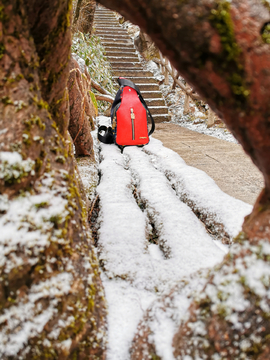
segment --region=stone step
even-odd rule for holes
[[[132,49],[122,48],[111,48],[107,46],[106,49],[106,54],[110,56],[120,56],[123,52],[125,56],[132,56],[136,55],[136,52],[134,46]]]
[[[120,47],[131,46],[133,45],[133,43],[131,39],[121,39],[121,40],[113,38],[109,39],[107,39],[99,38],[101,39],[101,43],[105,46],[108,45],[106,46],[115,47],[113,46],[117,47],[122,46]]]
[[[112,17],[116,19],[116,18],[115,14],[111,12],[101,11],[96,10],[95,13],[95,17],[104,17],[106,18],[108,16]]]
[[[113,71],[114,76],[117,77],[121,76],[129,78],[139,76],[137,77],[142,77],[146,76],[147,77],[152,76],[152,73],[150,71],[142,70],[133,70],[120,69]]]
[[[148,98],[161,98],[162,96],[161,92],[159,90],[157,91],[141,91],[142,96],[147,99]]]
[[[171,118],[169,115],[164,114],[161,114],[157,115],[152,115],[153,119],[154,119],[155,123],[161,123],[165,121],[168,122],[172,119]]]
[[[101,31],[101,30],[106,31],[116,31],[120,30],[125,32],[126,33],[128,32],[124,30],[119,24],[117,25],[110,26],[109,24],[99,23],[95,23],[94,26],[95,29]]]
[[[136,79],[137,78],[130,79],[132,78],[127,78],[132,81],[133,81],[138,87],[141,92],[145,91],[149,92],[150,91],[159,91],[159,87],[158,84],[154,83],[143,84],[139,84],[137,81],[137,84],[135,83]],[[114,80],[117,84],[118,86],[117,78],[114,78]],[[145,81],[145,78],[144,79]]]
[[[155,115],[160,114],[168,114],[168,107],[166,106],[149,106],[149,109],[152,115],[155,114]]]
[[[108,16],[112,16],[116,18],[114,14],[109,10],[110,11],[99,11],[97,8],[95,12],[95,17],[98,16],[106,16],[104,15]]]
[[[117,34],[122,35],[126,35],[127,33],[126,31],[116,28],[112,28],[111,30],[110,28],[110,33],[112,34],[119,35]],[[108,34],[108,30],[107,30],[103,28],[95,28],[95,34],[98,36],[104,35]]]
[[[113,48],[119,48],[122,52],[122,49],[126,49],[133,50],[134,48],[134,46],[132,42],[131,41],[127,42],[111,41],[109,42],[105,41],[101,41],[104,47]]]
[[[135,54],[132,56],[123,56],[123,53],[122,56],[114,56],[108,55],[107,51],[106,53],[106,56],[109,61],[112,62],[118,62],[122,63],[129,62],[139,62],[138,56]]]
[[[114,35],[106,34],[104,35],[99,35],[99,36],[102,40],[109,41],[112,39],[114,40],[118,40],[120,41],[125,40],[129,40],[131,39],[130,36],[126,35]]]
[[[130,80],[134,82],[134,83],[139,85],[140,88],[140,84],[146,83],[146,82],[150,84],[158,84],[157,80],[151,77],[138,77],[128,76],[130,77],[126,77]],[[117,77],[113,77],[113,80],[116,81],[117,81]]]
[[[95,13],[95,21],[101,21],[99,22],[103,21],[105,22],[109,19],[113,19],[113,20],[118,22],[119,23],[116,17],[112,14],[108,15]]]
[[[138,84],[138,86],[141,92],[142,91],[159,91],[159,87],[158,84],[152,83],[141,83],[143,84]]]
[[[116,17],[111,11],[110,13],[106,12],[102,12],[96,11],[95,14],[95,18],[103,17],[105,18],[110,17],[114,17],[112,18],[116,19]]]
[[[99,26],[103,26],[101,25],[107,24],[104,26],[119,26],[120,28],[120,25],[118,21],[114,19],[106,19],[106,21],[100,20],[101,19],[96,19],[94,22],[94,27]]]
[[[145,101],[148,107],[155,106],[166,106],[165,101],[163,98],[158,98],[160,99],[145,99]]]
[[[110,61],[110,63],[113,69],[121,69],[126,68],[124,69],[137,68],[143,70],[143,68],[140,62],[139,61],[135,62],[114,62]]]

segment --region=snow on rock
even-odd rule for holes
[[[96,162],[95,162],[90,158],[77,158],[79,172],[83,185],[86,195],[91,202],[94,200],[95,193],[95,189],[98,183],[98,171]]]
[[[24,176],[28,173],[31,173],[31,175],[35,175],[35,162],[30,159],[23,160],[21,155],[17,152],[12,152],[2,151],[0,154],[0,179],[4,179],[8,183],[12,181],[19,181],[20,178]]]
[[[182,321],[186,321],[188,314],[188,309],[192,301],[194,294],[202,292],[206,282],[206,278],[209,271],[204,269],[203,271],[196,273],[190,277],[182,280],[173,288],[163,296],[159,297],[155,302],[154,301],[145,313],[143,318],[140,322],[132,346],[131,354],[136,353],[141,345],[137,343],[143,332],[149,333],[148,340],[149,344],[153,345],[156,353],[161,359],[171,360],[175,359],[173,352],[172,340]]]
[[[231,239],[237,235],[241,229],[242,224],[245,216],[252,212],[252,206],[230,196],[222,191],[210,177],[203,171],[187,165],[179,155],[170,149],[164,147],[160,141],[152,138],[150,143],[145,147],[145,151],[149,154],[154,155],[153,160],[160,171],[165,173],[174,187],[178,196],[184,201],[193,205],[195,211],[200,213],[212,227],[218,226],[217,232],[221,232],[224,227],[224,231]]]
[[[32,287],[27,299],[22,299],[21,303],[6,309],[0,317],[0,325],[8,324],[0,334],[0,356],[15,356],[23,346],[28,342],[30,338],[35,336],[42,332],[44,327],[54,314],[58,312],[57,308],[58,300],[63,295],[68,294],[71,288],[72,276],[70,273],[63,273],[33,286]],[[42,298],[47,298],[52,300],[48,308],[41,312],[43,306],[37,306],[36,302]]]
[[[156,299],[156,295],[146,290],[135,288],[125,281],[120,279],[116,280],[109,280],[104,274],[102,277],[103,284],[105,288],[106,298],[109,305],[108,318],[107,316],[108,326],[108,336],[107,359],[124,360],[129,359],[129,349],[138,324],[144,313],[152,301]]]
[[[4,195],[0,200],[4,199],[2,207],[6,211],[0,218],[1,237],[0,244],[0,266],[5,268],[5,274],[9,273],[12,269],[20,265],[18,262],[22,262],[21,258],[16,256],[14,251],[18,246],[23,249],[30,256],[26,258],[30,265],[34,265],[38,260],[39,253],[49,246],[51,240],[61,244],[61,230],[54,229],[55,222],[62,223],[68,214],[68,201],[66,198],[67,188],[64,186],[59,187],[54,185],[54,190],[53,187],[54,179],[53,174],[46,173],[42,182],[42,184],[39,189],[40,193],[33,196],[29,191],[10,202]]]

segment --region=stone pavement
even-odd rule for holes
[[[264,185],[263,176],[244,152],[240,145],[221,140],[214,137],[198,133],[177,125],[169,123],[156,124],[156,128],[153,137],[162,141],[164,145],[178,153],[188,165],[193,166],[206,172],[224,192],[236,198],[253,205],[256,199]]]

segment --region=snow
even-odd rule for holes
[[[62,235],[57,233],[58,230],[53,230],[55,220],[59,223],[63,222],[68,213],[68,200],[65,199],[67,190],[65,186],[55,188],[54,191],[47,188],[54,183],[54,177],[47,173],[43,181],[43,186],[39,186],[40,194],[34,195],[28,192],[11,201],[4,197],[3,205],[0,205],[7,211],[0,218],[1,237],[0,244],[0,265],[5,267],[5,273],[9,273],[13,268],[18,266],[21,259],[16,257],[13,253],[18,245],[25,248],[25,251],[31,256],[33,251],[35,256],[50,244],[50,241],[61,242]],[[39,259],[30,257],[26,259],[32,265]]]
[[[176,328],[185,317],[192,298],[191,294],[205,285],[205,275],[197,278],[193,274],[204,269],[206,275],[210,268],[221,262],[228,249],[217,239],[208,234],[203,223],[194,213],[192,207],[195,203],[208,222],[217,226],[217,231],[223,229],[231,238],[239,232],[244,217],[252,210],[251,206],[233,198],[222,192],[211,178],[202,171],[188,166],[177,154],[163,146],[161,142],[152,138],[149,144],[143,148],[126,147],[122,155],[116,145],[107,145],[97,142],[96,132],[92,132],[99,161],[100,182],[96,189],[100,202],[100,211],[98,221],[98,255],[102,271],[102,279],[108,304],[108,360],[128,360],[129,350],[138,325],[146,310],[153,321],[147,321],[153,335],[148,341],[153,341],[158,355],[167,360],[173,359],[171,341]],[[176,291],[171,304],[162,305],[164,294],[168,294],[182,279],[186,279],[181,294]],[[99,125],[109,125],[109,118],[101,116],[97,119]],[[236,289],[235,294],[229,301],[236,299],[241,295],[241,289]],[[196,324],[196,332],[201,334],[204,330],[202,324]],[[239,300],[239,306],[247,306]]]
[[[5,181],[18,180],[23,174],[27,173],[31,173],[31,176],[35,174],[34,166],[35,168],[35,163],[33,160],[29,159],[23,160],[21,155],[17,152],[13,152],[1,151],[0,154],[0,179],[4,179]]]
[[[211,225],[222,224],[226,233],[228,234],[230,238],[235,237],[241,229],[242,224],[244,217],[252,211],[252,206],[232,197],[221,191],[212,178],[211,178],[203,171],[187,165],[184,161],[178,154],[171,150],[162,146],[162,144],[159,140],[153,139],[145,148],[146,152],[154,156],[153,160],[167,176],[174,187],[178,196],[187,202],[191,202],[201,214],[207,217]],[[235,216],[236,211],[240,216]],[[221,230],[219,225],[219,231]]]
[[[3,315],[0,316],[0,325],[4,323],[8,324],[0,334],[0,355],[15,356],[24,344],[28,342],[29,338],[34,337],[41,332],[54,313],[58,311],[57,309],[58,299],[65,294],[68,294],[71,288],[72,276],[70,273],[62,273],[31,287],[27,303],[24,298],[18,305],[12,306],[4,311]],[[50,298],[52,300],[48,308],[39,314],[40,310],[36,304],[37,301],[42,298]]]

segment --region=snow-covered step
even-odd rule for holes
[[[118,54],[118,56],[114,56],[108,55],[107,51],[106,53],[106,56],[109,61],[112,62],[139,62],[138,56],[134,53],[134,55],[127,56],[123,56],[123,54]]]
[[[109,29],[110,33],[110,34],[115,35],[125,35],[127,34],[126,31],[122,30],[119,28],[111,28]],[[97,36],[104,35],[108,34],[108,28],[96,27],[95,28],[95,33]]]
[[[129,77],[127,78],[133,77],[137,77],[135,76],[141,77],[145,76],[147,77],[152,76],[152,73],[150,71],[142,70],[132,70],[124,69],[120,69],[115,71],[114,70],[114,75],[118,77],[120,76]]]
[[[115,15],[110,11],[98,11],[98,9],[95,13],[95,17],[99,18],[103,18],[107,19],[109,17],[114,17],[112,18],[116,19]]]
[[[141,91],[142,95],[145,99],[152,98],[158,98],[162,97],[162,95],[160,91],[160,90],[156,91]]]
[[[132,45],[133,47],[133,43],[131,39],[123,39],[119,40],[114,38],[110,39],[101,39],[103,46],[117,47],[121,46],[120,47],[130,46]]]
[[[113,66],[118,66],[127,67],[131,65],[129,64],[140,64],[138,65],[142,66],[140,60],[139,62],[138,56],[136,59],[135,55],[133,58],[129,57],[124,57],[122,54],[122,58],[110,57],[110,63],[113,64],[115,65]]]
[[[123,53],[128,54],[136,54],[135,48],[134,46],[130,47],[126,47],[122,48],[118,46],[119,47],[114,47],[106,46],[106,54],[118,54],[118,55]]]
[[[94,23],[94,28],[95,32],[106,32],[108,29],[109,28],[111,33],[118,33],[118,32],[122,34],[127,34],[127,31],[120,26],[109,26],[108,24],[100,23]]]
[[[157,83],[156,84],[152,83],[144,84],[145,83],[141,84],[141,82],[138,86],[141,92],[142,91],[158,91],[159,89],[159,87]]]
[[[153,76],[151,72],[151,74],[152,76],[141,77],[137,76],[135,77],[131,76],[128,78],[136,84],[139,84],[139,88],[141,83],[142,84],[146,82],[149,83],[153,84],[157,84],[157,80],[152,77]],[[114,77],[114,80],[117,80],[117,77]]]
[[[143,68],[140,62],[139,61],[135,62],[134,61],[130,62],[113,62],[111,61],[110,63],[112,68],[115,69],[122,69],[124,67],[126,69],[131,69],[129,68],[135,69],[139,69],[143,70]]]
[[[113,14],[109,14],[95,13],[95,20],[104,21],[105,21],[109,19],[113,19],[111,20],[117,21],[118,25],[119,23],[116,18]]]
[[[101,24],[113,26],[113,25],[118,26],[119,26],[119,22],[116,19],[110,18],[111,19],[107,18],[103,18],[99,17],[95,19],[95,23],[97,24]]]
[[[120,48],[121,50],[123,49],[127,49],[131,50],[134,49],[134,46],[132,41],[130,40],[128,40],[124,42],[124,40],[122,41],[116,41],[111,40],[113,41],[102,41],[103,46],[106,48],[106,47],[113,48]]]
[[[94,25],[95,29],[95,31],[101,31],[105,32],[106,31],[119,32],[127,34],[127,33],[124,29],[119,26],[111,26],[108,24],[100,23],[99,25],[98,23]]]
[[[165,100],[162,98],[158,98],[160,99],[145,99],[146,103],[148,107],[151,106],[165,106]]]
[[[171,118],[169,114],[156,114],[152,112],[151,113],[153,118],[156,124],[157,123],[167,122],[171,120]]]
[[[129,37],[126,33],[126,35],[118,34],[117,35],[113,34],[100,34],[99,36],[102,40],[103,41],[120,40],[120,42],[123,40],[131,40],[130,35]]]
[[[135,49],[134,49],[130,51],[126,51],[125,54],[121,53],[118,52],[117,49],[113,48],[114,49],[109,49],[107,46],[106,51],[106,56],[108,57],[117,58],[121,57],[121,59],[124,55],[124,57],[133,58],[138,58],[138,55],[136,53]]]
[[[158,115],[163,114],[168,114],[168,107],[166,106],[150,106],[149,109],[152,115],[153,113],[157,115],[158,113]]]

